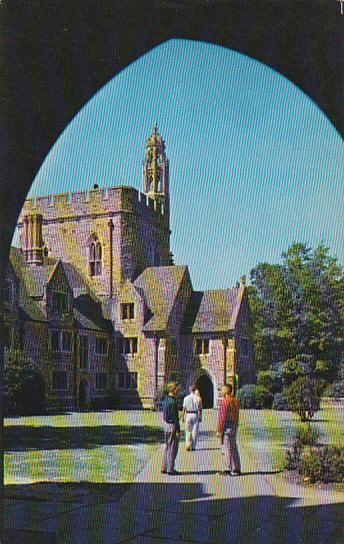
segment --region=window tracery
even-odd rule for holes
[[[93,235],[90,240],[89,253],[90,274],[92,277],[102,275],[102,247],[101,243],[96,235]]]

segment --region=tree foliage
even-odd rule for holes
[[[33,364],[20,349],[13,349],[11,348],[7,354],[4,375],[4,394],[5,412],[8,414],[34,414],[39,413],[44,409],[45,399],[45,386],[43,378],[40,371]]]
[[[285,386],[302,376],[311,376],[330,382],[339,378],[344,359],[343,342],[344,320],[344,280],[343,271],[335,258],[330,256],[329,249],[322,244],[314,250],[300,243],[294,243],[282,256],[282,264],[261,263],[251,271],[251,285],[248,289],[250,309],[253,319],[253,340],[257,365],[260,370],[272,369],[278,372],[284,381]]]

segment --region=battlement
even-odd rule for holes
[[[32,213],[39,213],[43,215],[44,220],[64,220],[78,216],[84,217],[85,216],[109,213],[127,212],[132,213],[149,218],[160,223],[168,221],[165,212],[164,207],[161,203],[132,187],[126,186],[120,186],[102,189],[97,188],[86,191],[71,193],[64,193],[52,195],[44,197],[38,197],[28,198],[25,202],[19,220],[20,223],[23,216]]]

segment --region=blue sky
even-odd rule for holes
[[[141,170],[146,141],[156,121],[165,141],[170,164],[171,221],[172,234],[171,245],[176,264],[188,264],[195,289],[229,287],[261,261],[279,262],[281,253],[294,241],[304,241],[314,248],[322,239],[342,263],[343,249],[343,211],[344,192],[343,141],[325,115],[303,92],[288,80],[266,66],[234,51],[200,42],[173,40],[163,44],[135,62],[114,78],[97,93],[75,117],[54,145],[38,173],[30,191],[30,196],[89,189],[97,182],[101,187],[127,184],[142,189]]]

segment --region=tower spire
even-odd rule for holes
[[[164,208],[164,212],[168,218],[169,210],[169,162],[166,156],[165,149],[165,142],[161,135],[159,134],[156,120],[152,133],[146,142],[146,147],[145,158],[143,162],[143,192],[153,199],[162,204]]]

